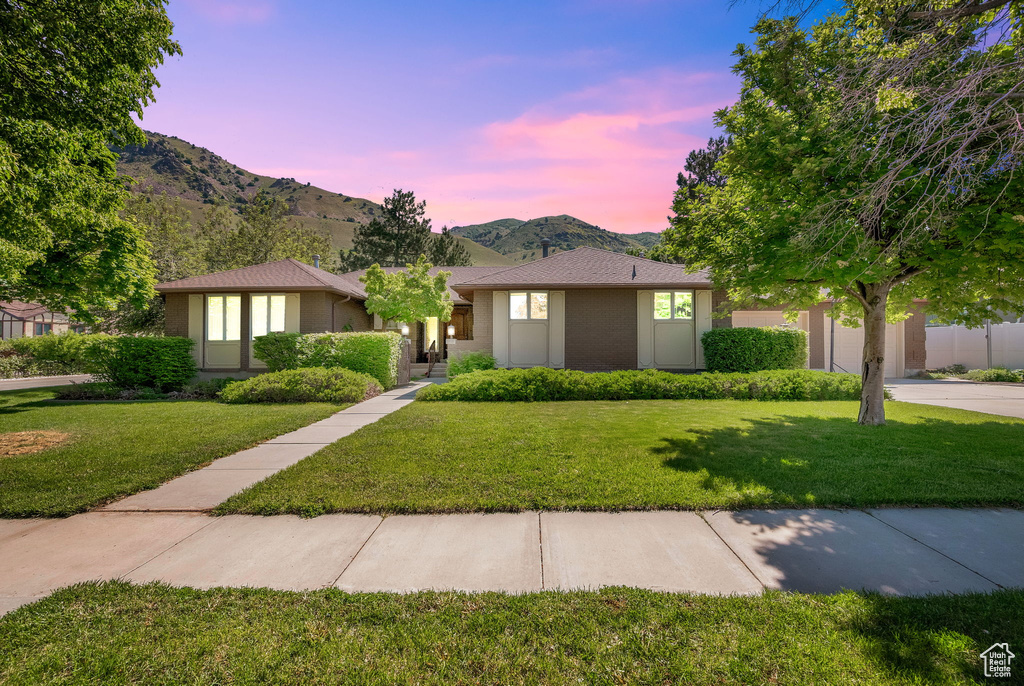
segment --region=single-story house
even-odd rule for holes
[[[500,367],[546,366],[590,371],[645,368],[698,371],[704,367],[701,333],[715,327],[785,325],[781,309],[729,311],[726,293],[714,290],[707,272],[688,272],[684,267],[583,246],[513,267],[450,267],[449,289],[454,305],[451,322],[430,321],[409,327],[414,352],[421,361],[432,346],[447,355],[468,350],[492,353]],[[398,329],[402,323],[384,322],[365,311],[366,294],[357,272],[338,275],[291,259],[161,284],[156,288],[166,299],[166,334],[190,337],[196,341],[195,356],[200,369],[212,373],[254,373],[266,368],[252,355],[251,339],[268,331],[311,332]],[[826,304],[801,312],[795,325],[809,332],[809,368],[859,371],[863,330],[847,328],[825,316]],[[887,338],[887,376],[902,376],[925,367],[924,315],[915,312],[907,321],[889,326]],[[450,323],[454,336],[446,335]]]
[[[53,312],[42,305],[17,301],[0,301],[0,340],[9,340],[18,338],[44,335],[50,333],[58,334],[72,330],[80,332],[86,331],[84,325],[73,323],[66,314]]]

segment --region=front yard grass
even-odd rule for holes
[[[67,516],[144,489],[152,488],[172,478],[267,439],[305,426],[340,410],[339,406],[320,403],[288,405],[230,405],[198,401],[102,403],[47,403],[54,395],[48,388],[0,392],[0,434],[43,431],[67,434],[66,440],[40,452],[0,456],[0,517]]]
[[[110,582],[69,587],[0,620],[0,682],[7,684],[220,684],[235,683],[316,684],[482,684],[715,684],[984,683],[980,653],[993,643],[1024,636],[1024,591],[900,598],[847,592],[833,596],[770,593],[746,598],[657,593],[620,587],[593,592],[546,592],[514,596],[492,593],[347,594],[334,590],[301,593],[246,589],[196,590]]]
[[[856,425],[857,402],[662,401],[515,403],[415,402],[224,502],[218,512],[315,515],[331,512],[412,513],[557,509],[604,510],[906,505],[1021,505],[1024,501],[1024,420],[924,405],[887,402],[888,424],[879,428]]]

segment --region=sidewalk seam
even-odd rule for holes
[[[546,590],[546,585],[544,565],[543,552],[544,551],[543,540],[542,511],[537,511],[538,522],[539,550],[540,556],[539,560],[540,564],[540,570],[541,590]]]
[[[875,516],[870,512],[866,510],[860,510],[877,521],[915,542],[933,551],[983,579],[994,585],[999,589],[1005,589],[1002,585],[989,578],[956,559],[948,555],[928,544],[903,531],[895,526]]]
[[[214,523],[215,519],[207,515],[206,518],[210,520],[205,524],[186,536],[175,542],[165,549],[119,576],[115,578],[120,580],[124,579],[142,567],[168,552],[178,545],[206,528]]]
[[[367,537],[360,546],[358,550],[354,553],[352,557],[335,579],[329,586],[325,586],[325,588],[332,588],[336,587],[340,579],[362,551],[366,545],[383,523],[386,517],[378,515],[380,520],[373,530]]]
[[[696,511],[696,514],[726,547],[751,575],[762,588],[762,591],[767,590],[766,584],[747,564],[743,559],[707,520],[704,515],[705,511]],[[714,510],[713,512],[721,512],[724,510]]]

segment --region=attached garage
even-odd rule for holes
[[[844,326],[839,322],[826,317],[825,340],[825,369],[839,372],[860,373],[863,359],[864,327],[852,328]],[[885,377],[901,377],[905,375],[904,345],[904,322],[886,325],[885,368]]]

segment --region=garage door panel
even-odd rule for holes
[[[863,360],[864,334],[864,327],[853,328],[843,326],[837,321],[835,327],[834,359],[836,367],[835,371],[843,371],[860,374]],[[900,376],[900,324],[886,324],[885,364],[885,375],[891,377]],[[826,366],[828,363],[829,350],[826,349]]]

